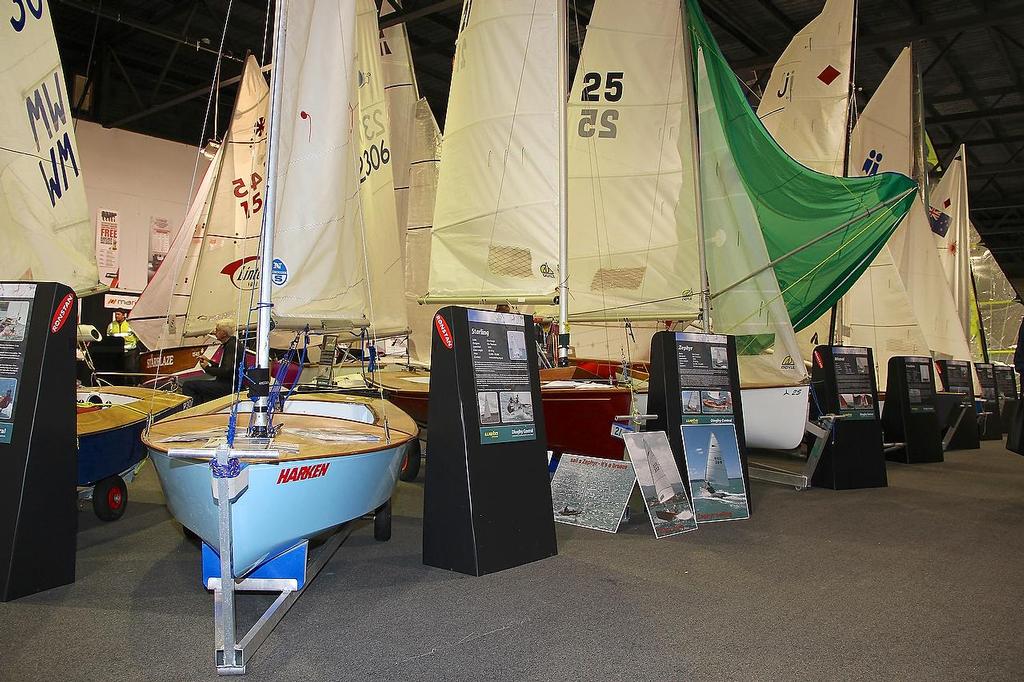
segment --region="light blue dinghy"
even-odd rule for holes
[[[238,580],[306,541],[387,505],[398,477],[405,452],[418,430],[411,417],[384,400],[343,395],[310,393],[293,396],[274,420],[281,429],[266,448],[278,453],[277,461],[269,462],[241,457],[241,472],[231,481],[232,575]],[[159,476],[171,514],[215,552],[219,552],[219,503],[209,458],[185,459],[170,455],[169,451],[203,447],[226,436],[233,396],[193,408],[154,425],[143,438]],[[243,398],[238,419],[240,432],[244,430],[251,402]]]

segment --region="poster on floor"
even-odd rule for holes
[[[478,409],[481,444],[488,444],[537,439],[527,354],[524,316],[512,314],[470,309],[468,313],[470,332],[470,348]]]
[[[656,537],[663,538],[698,529],[696,519],[666,434],[660,431],[634,433],[624,433],[623,437]]]
[[[556,522],[589,528],[610,533],[617,533],[636,479],[631,462],[566,454],[561,457],[551,483],[552,505],[553,515]]]
[[[681,427],[693,509],[698,523],[738,520],[749,518],[748,498],[743,478],[735,427],[732,423],[685,425]]]
[[[115,282],[118,278],[119,264],[119,218],[117,210],[100,209],[97,214],[96,245],[96,259],[101,283],[110,286],[116,286]]]

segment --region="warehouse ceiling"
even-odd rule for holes
[[[1024,83],[1024,3],[1020,0],[860,0],[856,73],[859,107],[863,107],[903,47],[912,43],[923,79],[928,131],[943,165],[966,143],[973,222],[1018,292],[1024,291]],[[51,0],[51,9],[63,62],[82,119],[195,145],[223,134],[234,98],[234,83],[247,52],[269,62],[268,6],[256,0]],[[773,64],[793,35],[820,11],[824,0],[701,0],[725,55],[752,92],[760,92]],[[420,92],[427,97],[443,126],[461,0],[395,0],[402,7],[384,23],[407,23]],[[571,57],[576,57],[594,0],[569,0]],[[216,97],[209,96],[226,16],[220,84]],[[202,130],[208,107],[217,125]],[[641,0],[624,0],[641,12]]]

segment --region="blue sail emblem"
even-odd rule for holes
[[[877,174],[883,157],[882,153],[872,148],[864,162],[861,171],[867,176],[872,176]]]

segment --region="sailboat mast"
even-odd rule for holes
[[[280,128],[282,95],[280,84],[283,71],[286,30],[287,0],[278,0],[275,7],[273,66],[271,79],[270,126],[268,132],[267,183],[259,257],[260,261],[260,290],[257,323],[257,368],[270,371],[270,348],[272,277],[274,232],[276,212],[277,189],[276,185],[279,154],[279,146],[274,139]],[[258,396],[253,407],[252,420],[252,435],[265,435],[269,425],[269,396]]]
[[[857,36],[859,9],[859,0],[854,0],[853,7],[853,20],[851,40],[850,81],[848,94],[847,118],[843,154],[843,177],[850,177],[850,157],[852,134],[854,123],[852,112],[856,106],[855,73]],[[835,344],[837,327],[841,330],[843,322],[842,297],[833,306],[831,311],[828,342],[830,346]]]
[[[568,217],[568,203],[567,199],[568,175],[567,98],[568,94],[567,81],[568,62],[567,55],[567,0],[557,0],[556,30],[558,43],[557,58],[558,125],[559,129],[559,174],[558,183],[559,205],[558,210],[559,234],[559,330],[557,360],[558,366],[569,366],[569,332],[568,309],[569,294]]]
[[[702,195],[699,168],[700,168],[699,134],[696,87],[693,71],[693,62],[692,45],[686,4],[682,3],[680,15],[682,35],[684,87],[690,102],[689,107],[692,173],[695,210],[700,287],[701,329],[705,332],[712,332],[710,285],[706,263],[705,230],[702,205]]]

